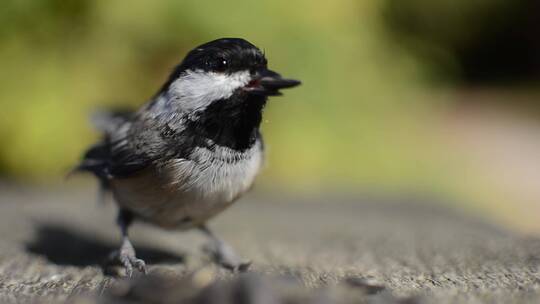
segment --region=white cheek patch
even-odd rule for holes
[[[242,71],[231,74],[199,71],[188,71],[172,83],[168,92],[179,99],[181,107],[189,112],[203,109],[216,100],[230,98],[234,91],[246,85],[251,79],[249,71]]]

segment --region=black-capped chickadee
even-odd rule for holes
[[[119,209],[118,221],[123,239],[117,257],[125,268],[127,274],[131,275],[134,267],[142,272],[146,272],[145,262],[137,257],[128,236],[128,227],[135,218],[167,229],[182,229],[198,228],[210,237],[213,256],[216,262],[227,268],[241,270],[250,265],[242,261],[229,246],[214,235],[206,225],[207,221],[228,207],[250,188],[263,163],[264,150],[262,138],[259,130],[263,109],[269,96],[281,95],[279,89],[290,88],[299,85],[300,81],[284,78],[267,68],[267,60],[259,49],[244,39],[234,38],[223,38],[206,43],[189,52],[185,58],[174,70],[167,81],[152,99],[135,112],[102,113],[94,124],[104,134],[103,139],[88,150],[76,170],[92,172],[99,180],[104,190],[111,191]]]

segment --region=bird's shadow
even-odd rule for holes
[[[51,262],[55,264],[60,265],[83,267],[95,265],[102,266],[107,265],[107,259],[113,251],[118,249],[119,245],[111,242],[93,237],[59,224],[41,223],[36,226],[36,237],[31,241],[26,244],[27,251],[36,254],[44,256]],[[137,256],[142,259],[151,264],[173,263],[184,263],[185,259],[183,254],[168,252],[162,249],[142,245],[136,245]]]

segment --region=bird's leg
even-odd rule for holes
[[[203,248],[208,252],[209,252],[216,263],[223,267],[232,271],[246,271],[252,262],[243,260],[235,253],[232,247],[216,236],[212,232],[206,225],[203,225],[198,228],[209,238],[210,242]]]
[[[122,237],[122,242],[121,246],[119,250],[113,253],[113,257],[120,261],[121,264],[125,267],[126,275],[131,278],[133,272],[133,268],[135,268],[146,275],[147,271],[145,262],[143,260],[136,257],[134,248],[129,239],[128,234],[128,229],[133,220],[133,215],[129,212],[124,210],[120,210],[118,217],[118,225],[120,226]]]

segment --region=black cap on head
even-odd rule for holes
[[[189,52],[179,67],[182,70],[199,70],[211,72],[234,72],[244,70],[253,70],[267,67],[267,62],[265,56],[258,48],[246,40],[239,38],[223,38],[214,40],[201,45]]]
[[[253,79],[243,90],[251,94],[271,96],[274,95],[280,95],[279,89],[297,86],[301,82],[290,79],[283,79],[278,73],[268,70],[265,55],[256,46],[241,38],[221,38],[203,44],[195,48],[188,53],[184,59],[175,69],[167,81],[158,93],[165,91],[174,81],[187,71],[198,71],[230,74],[241,71],[248,71],[253,75]]]

